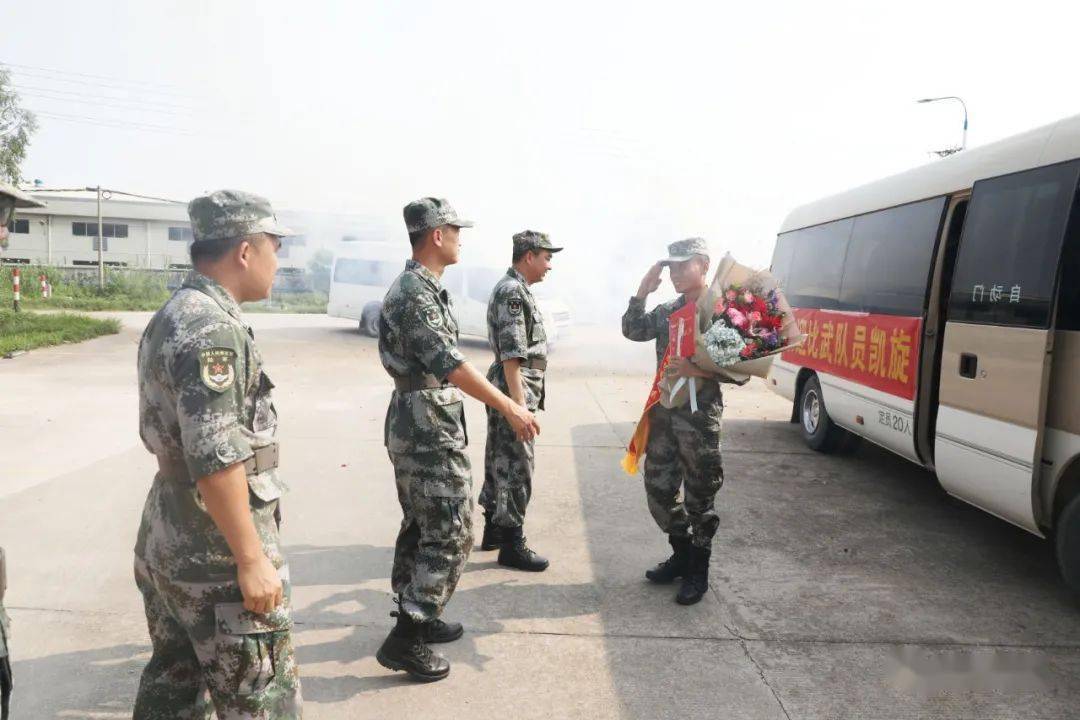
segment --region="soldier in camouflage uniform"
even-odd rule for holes
[[[378,662],[391,670],[404,670],[419,680],[432,681],[447,677],[450,663],[429,649],[428,643],[449,642],[462,636],[463,626],[439,618],[457,583],[472,546],[472,488],[462,391],[503,413],[519,438],[529,441],[540,431],[533,414],[496,389],[466,360],[458,348],[458,326],[450,296],[439,280],[446,267],[459,261],[459,229],[473,224],[460,219],[447,200],[427,197],[406,205],[403,212],[413,255],[387,291],[380,314],[379,350],[381,362],[395,384],[386,416],[385,443],[394,471],[403,518],[395,549],[391,586],[398,597],[397,623],[377,653]]]
[[[272,383],[264,370],[251,328],[242,320],[239,303],[267,298],[276,270],[280,237],[291,233],[279,225],[267,200],[248,193],[227,190],[194,199],[188,209],[195,240],[190,249],[195,270],[149,322],[139,345],[140,434],[146,448],[156,456],[159,468],[147,498],[135,549],[135,576],[143,598],[154,652],[141,677],[134,713],[136,720],[206,717],[205,689],[220,720],[246,718],[275,719],[301,717],[301,694],[291,635],[288,570],[279,539],[279,498],[287,488],[277,475],[276,413],[271,398]]]
[[[3,601],[6,588],[6,559],[2,548],[0,548],[0,720],[8,720],[10,696],[13,688],[13,679],[9,652],[10,622],[3,605]],[[8,225],[13,219],[17,208],[36,207],[43,207],[44,203],[39,202],[20,190],[4,182],[0,182],[0,252],[7,248],[9,237]]]
[[[516,402],[535,412],[544,408],[547,341],[542,316],[529,286],[544,279],[551,266],[552,255],[563,248],[553,247],[546,234],[528,230],[513,235],[512,266],[494,287],[487,308],[488,338],[495,357],[486,378]],[[485,452],[485,478],[479,501],[485,513],[485,527],[481,545],[482,550],[500,549],[498,560],[500,565],[533,572],[545,571],[549,562],[529,549],[523,533],[524,518],[531,495],[534,466],[534,442],[520,442],[500,414],[488,408],[487,437]]]
[[[0,720],[7,720],[9,713],[9,703],[13,682],[8,645],[9,629],[9,621],[3,606],[3,601],[7,585],[6,574],[6,560],[3,549],[0,547]]]
[[[675,600],[686,605],[697,603],[708,589],[708,573],[712,541],[720,521],[713,501],[723,482],[720,442],[723,405],[720,387],[716,379],[684,358],[672,359],[673,370],[682,376],[702,378],[697,384],[698,412],[691,412],[689,406],[668,409],[657,403],[650,411],[650,429],[645,451],[644,475],[648,506],[659,527],[668,534],[673,553],[671,557],[646,573],[647,579],[659,583],[669,583],[681,577],[682,583]],[[622,330],[625,337],[634,341],[655,341],[658,367],[666,352],[669,340],[669,316],[689,302],[696,301],[705,289],[709,258],[706,242],[698,237],[670,244],[668,258],[655,264],[646,275],[622,319]],[[658,305],[649,312],[645,311],[645,298],[659,287],[663,266],[669,267],[673,285],[680,295],[676,300]]]

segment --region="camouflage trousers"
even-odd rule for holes
[[[143,560],[135,558],[136,583],[142,594],[154,653],[142,674],[133,714],[134,720],[191,720],[209,718],[214,710],[219,720],[259,719],[280,720],[302,718],[301,689],[292,641],[287,568],[282,568],[286,603],[266,616],[245,611],[237,582],[188,582],[171,580],[149,568]]]
[[[670,409],[657,405],[650,410],[650,426],[644,465],[644,480],[649,510],[663,532],[678,537],[689,537],[696,546],[709,547],[719,525],[719,517],[715,508],[714,499],[723,482],[723,474],[720,444],[723,404],[718,398],[712,402],[702,402],[697,413],[692,413],[688,407]]]
[[[518,440],[508,421],[499,413],[489,408],[485,454],[485,480],[479,498],[479,502],[490,521],[499,527],[519,527],[523,525],[526,511],[531,495],[534,470],[534,441],[523,442]]]
[[[393,590],[401,599],[401,609],[414,619],[422,622],[437,618],[454,592],[472,547],[472,487],[470,462],[463,449],[444,448],[435,450],[409,453],[389,453],[394,467],[397,490],[403,517],[396,543],[391,581]]]
[[[7,638],[8,638],[10,624],[2,603],[0,603],[0,716],[6,720],[9,715],[9,709],[10,695],[13,688],[13,679]],[[5,589],[0,585],[0,595]],[[1,584],[4,577],[0,576]]]

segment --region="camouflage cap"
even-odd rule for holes
[[[705,258],[709,258],[709,250],[706,242],[703,238],[695,237],[673,242],[668,247],[669,257],[661,261],[663,263],[671,263],[682,262],[691,258],[696,255],[704,256]]]
[[[407,204],[403,210],[403,214],[407,229],[410,234],[448,225],[456,227],[473,227],[473,222],[460,219],[454,209],[445,198],[425,197]]]
[[[236,190],[220,190],[195,198],[187,206],[195,241],[214,241],[231,239],[259,233],[266,233],[277,236],[294,235],[294,231],[280,225],[268,200],[255,194]]]
[[[548,234],[530,230],[525,230],[513,235],[513,250],[515,255],[521,252],[530,251],[534,251],[542,249],[555,253],[561,251],[563,247],[555,247],[551,244]]]

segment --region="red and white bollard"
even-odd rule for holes
[[[50,295],[50,286],[48,282],[47,277],[44,273],[39,276],[40,289],[42,298],[48,298]]]
[[[20,270],[17,268],[13,268],[13,294],[14,300],[13,305],[15,311],[20,311],[20,306],[21,295],[20,288]]]

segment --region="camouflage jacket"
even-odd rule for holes
[[[154,316],[143,333],[138,352],[140,435],[146,448],[157,457],[160,469],[147,500],[134,552],[156,571],[173,579],[196,581],[235,577],[235,562],[224,538],[209,516],[196,488],[197,480],[252,457],[257,449],[275,444],[277,417],[271,398],[272,383],[264,371],[251,329],[242,321],[238,304],[218,283],[194,271]],[[277,500],[286,489],[273,468],[248,475],[252,515],[267,555],[279,569],[284,563],[277,540]]]
[[[655,340],[655,347],[658,369],[667,351],[669,340],[669,316],[686,305],[686,299],[683,294],[674,300],[659,304],[649,311],[645,312],[645,301],[636,297],[631,297],[628,308],[622,318],[622,334],[629,340],[640,342]],[[710,379],[698,378],[698,402],[711,401],[720,397],[719,381]]]
[[[384,442],[390,452],[400,453],[424,452],[442,448],[464,449],[467,443],[462,393],[446,381],[447,376],[466,360],[458,347],[459,331],[450,295],[437,276],[417,261],[409,259],[404,270],[392,283],[384,299],[380,316],[379,348],[380,360],[390,376],[399,379],[419,379],[430,375],[443,386],[404,391],[395,389],[389,405],[384,428]]]
[[[0,548],[0,658],[6,657],[9,653],[8,643],[7,639],[10,634],[10,622],[3,605],[6,588],[6,560],[3,549],[4,548]]]
[[[491,294],[487,309],[487,324],[489,343],[496,357],[487,374],[487,379],[504,392],[509,394],[502,363],[506,360],[516,358],[524,360],[546,360],[547,350],[547,338],[541,313],[525,279],[515,268],[511,267],[495,286]],[[535,368],[521,368],[521,374],[524,382],[526,405],[532,411],[543,408],[545,391],[544,370]]]

